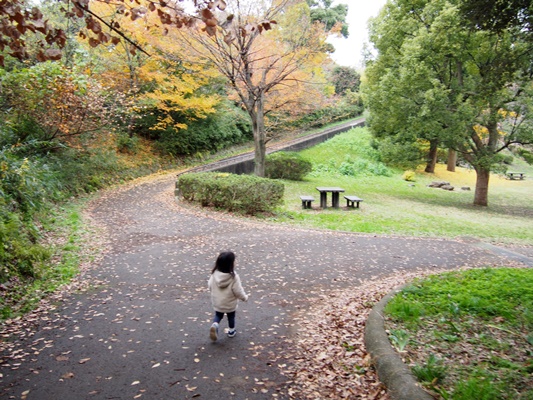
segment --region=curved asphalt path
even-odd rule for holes
[[[285,399],[287,378],[280,373],[279,364],[291,364],[284,356],[285,338],[290,337],[298,322],[293,313],[319,302],[333,290],[361,286],[362,282],[408,271],[483,265],[504,265],[509,254],[497,255],[492,248],[451,240],[385,237],[293,228],[259,223],[180,206],[173,199],[174,175],[169,174],[107,192],[92,204],[90,211],[93,219],[108,231],[109,249],[98,264],[88,274],[87,279],[106,282],[89,293],[72,295],[41,320],[19,347],[19,360],[4,362],[0,370],[0,398],[57,399]],[[215,344],[207,336],[212,312],[206,287],[210,270],[218,253],[229,248],[237,253],[237,269],[250,296],[249,302],[240,304],[237,316],[238,335],[231,339],[224,336]]]

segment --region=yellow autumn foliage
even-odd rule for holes
[[[138,53],[134,55],[129,51],[130,45],[123,40],[118,46],[100,46],[90,51],[97,52],[105,67],[95,67],[89,68],[101,82],[115,89],[128,94],[132,99],[130,111],[136,112],[150,108],[157,110],[160,115],[157,124],[151,129],[164,129],[171,126],[177,129],[186,129],[188,122],[203,118],[215,112],[215,108],[221,99],[217,94],[200,92],[219,76],[217,71],[203,64],[196,62],[186,47],[176,38],[176,32],[169,31],[166,35],[164,31],[157,27],[156,16],[148,13],[145,18],[140,18],[134,21],[126,17],[115,16],[117,22],[129,33],[129,37],[143,48],[150,56]],[[106,9],[112,10],[111,6],[101,2],[93,2],[91,6],[102,15],[106,15]],[[147,5],[147,1],[141,0],[142,5]],[[175,120],[175,115],[179,115],[180,121]]]

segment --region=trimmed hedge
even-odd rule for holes
[[[208,173],[188,173],[180,176],[176,184],[180,196],[190,202],[199,202],[203,207],[211,206],[232,211],[241,211],[251,215],[265,211],[269,211],[281,203],[284,193],[284,184],[272,180],[249,175],[239,175],[223,173],[206,172]]]
[[[298,181],[303,180],[304,176],[312,171],[312,163],[302,157],[299,153],[293,152],[275,152],[267,156],[265,165],[266,169],[265,174],[268,178],[275,179],[284,179]]]

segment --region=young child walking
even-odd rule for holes
[[[219,325],[225,314],[227,315],[229,328],[228,333],[229,338],[236,336],[235,321],[236,311],[238,300],[244,301],[248,301],[248,296],[243,289],[239,275],[234,272],[235,256],[234,252],[221,252],[218,257],[208,282],[208,287],[211,294],[211,300],[215,313],[212,325],[210,329],[210,339],[215,342],[218,338],[218,333]]]

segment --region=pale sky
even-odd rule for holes
[[[327,40],[337,49],[331,56],[335,62],[341,65],[353,67],[357,69],[362,68],[362,52],[364,43],[368,43],[368,27],[367,23],[369,18],[377,16],[380,10],[385,4],[387,0],[335,0],[333,4],[348,4],[348,12],[347,21],[349,25],[349,36],[347,39],[343,38],[331,38]]]

